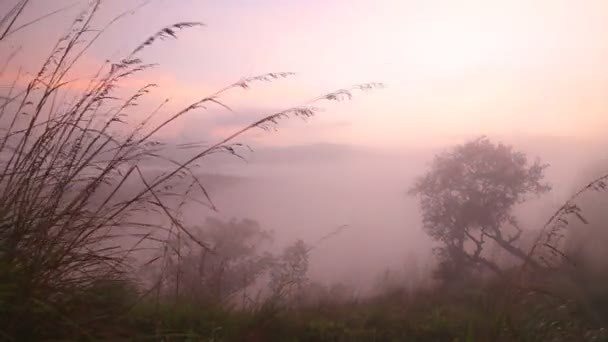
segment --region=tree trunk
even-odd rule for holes
[[[508,252],[512,255],[526,262],[530,265],[537,269],[542,268],[540,265],[524,252],[520,249],[512,245],[503,239],[499,236],[487,235],[494,241],[502,248]]]

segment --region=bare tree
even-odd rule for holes
[[[298,240],[285,248],[282,254],[275,262],[270,273],[270,288],[275,299],[293,300],[295,296],[301,294],[303,287],[307,281],[307,275],[309,263],[309,252],[311,248],[305,244],[302,240]]]

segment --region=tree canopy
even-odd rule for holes
[[[537,160],[530,162],[525,154],[501,143],[495,144],[485,137],[481,137],[440,154],[435,157],[428,172],[417,180],[409,193],[419,198],[423,217],[423,228],[435,240],[442,244],[437,250],[443,266],[462,271],[466,265],[473,266],[484,265],[495,271],[500,271],[497,265],[483,256],[482,252],[487,241],[491,241],[514,256],[526,259],[526,254],[516,246],[516,242],[521,236],[522,230],[512,212],[515,205],[525,201],[531,196],[542,194],[550,190],[550,186],[543,181],[544,171],[548,166]]]

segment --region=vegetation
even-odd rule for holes
[[[203,23],[183,22],[166,27],[146,38],[125,57],[103,63],[84,87],[70,88],[75,66],[111,24],[126,17],[119,15],[104,28],[96,29],[91,25],[102,1],[96,0],[79,14],[32,77],[18,73],[0,100],[0,328],[0,339],[10,341],[58,340],[225,341],[537,341],[608,340],[606,302],[605,269],[591,269],[576,239],[566,233],[572,216],[588,224],[575,200],[592,190],[605,190],[607,176],[600,176],[580,190],[552,216],[529,247],[521,243],[524,232],[513,214],[513,208],[531,195],[542,194],[550,189],[542,180],[546,166],[537,161],[529,165],[525,155],[482,137],[438,156],[428,173],[415,184],[411,192],[420,196],[425,229],[438,243],[439,277],[432,286],[406,289],[397,287],[369,297],[358,297],[346,285],[324,286],[308,279],[309,257],[315,246],[298,239],[274,255],[264,247],[274,236],[253,220],[205,220],[201,227],[193,227],[181,218],[187,203],[211,210],[217,209],[195,170],[212,153],[226,153],[237,156],[242,146],[233,140],[252,129],[269,129],[287,117],[309,118],[317,113],[322,102],[349,99],[354,91],[381,87],[373,82],[325,94],[305,104],[269,114],[211,145],[187,145],[192,154],[184,161],[172,160],[169,148],[178,148],[156,138],[159,131],[186,115],[213,106],[231,110],[221,99],[226,92],[249,88],[252,84],[289,77],[291,73],[270,73],[243,79],[197,100],[153,125],[166,102],[139,118],[132,114],[155,87],[152,83],[125,97],[122,86],[126,80],[155,66],[143,62],[140,52],[164,39],[175,38],[181,30],[203,27]],[[0,44],[56,11],[23,25],[17,21],[29,1],[19,0],[0,20]],[[517,261],[506,263],[488,253],[494,248],[505,252]],[[163,165],[162,174],[150,174],[143,165]],[[333,237],[345,227],[340,227],[318,241]]]
[[[487,250],[493,247],[502,249],[522,261],[528,261],[531,265],[538,266],[517,244],[523,232],[517,219],[512,212],[515,205],[524,201],[527,196],[542,194],[550,189],[549,185],[542,183],[543,171],[549,165],[542,165],[538,160],[530,166],[524,153],[513,151],[511,147],[501,144],[495,145],[486,138],[479,138],[436,157],[430,171],[416,183],[409,192],[420,197],[424,228],[433,239],[442,243],[436,250],[441,262],[437,273],[446,280],[454,280],[465,275],[474,268],[484,267],[497,273],[501,273],[501,267],[487,257]],[[487,246],[488,241],[493,242],[494,246]]]

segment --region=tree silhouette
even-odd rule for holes
[[[297,296],[302,294],[303,287],[307,281],[307,274],[309,266],[309,251],[312,249],[301,240],[298,240],[285,248],[279,258],[276,259],[274,264],[270,271],[270,288],[274,299],[292,300]]]
[[[203,226],[198,229],[197,238],[205,243],[210,249],[204,248],[188,239],[174,239],[171,244],[172,252],[166,259],[165,270],[165,282],[176,297],[180,297],[201,302],[222,302],[251,285],[272,266],[274,258],[270,253],[263,251],[261,246],[272,241],[272,233],[263,229],[256,221],[249,219],[223,221],[212,218],[207,218]]]
[[[532,195],[539,195],[550,190],[550,186],[543,182],[544,171],[548,165],[542,164],[539,160],[529,163],[525,154],[514,150],[509,146],[500,143],[496,145],[484,136],[436,156],[429,171],[423,176],[419,178],[409,192],[419,198],[423,217],[423,228],[435,240],[442,244],[435,250],[440,259],[438,277],[447,278],[464,276],[472,270],[485,267],[497,272],[501,271],[498,265],[483,255],[484,246],[490,241],[512,255],[523,260],[528,259],[526,253],[517,247],[516,243],[521,236],[522,230],[512,211],[515,205],[524,201]],[[531,265],[538,266],[533,260],[527,260]]]

